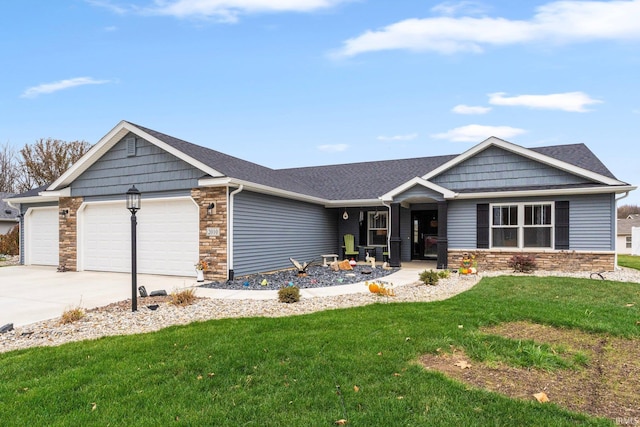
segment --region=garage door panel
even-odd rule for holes
[[[141,209],[137,214],[137,265],[139,273],[178,275],[194,275],[194,265],[198,259],[198,208],[191,199],[179,199],[157,201],[143,200]],[[119,203],[90,204],[85,207],[85,250],[84,269],[89,270],[131,272],[131,229],[130,214],[126,209],[123,201]]]
[[[34,265],[44,265],[57,266],[59,263],[59,234],[58,211],[58,207],[47,207],[45,208],[34,208],[27,212],[25,228],[27,232],[25,244],[27,250],[26,263]]]

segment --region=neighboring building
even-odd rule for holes
[[[123,121],[109,132],[53,184],[9,199],[23,213],[22,260],[24,264],[64,265],[71,270],[130,271],[130,213],[125,209],[124,194],[134,184],[142,193],[142,207],[138,213],[138,272],[193,276],[195,263],[207,257],[213,266],[207,277],[219,279],[290,267],[289,256],[301,260],[319,259],[321,254],[340,253],[345,234],[353,234],[357,245],[381,258],[388,251],[390,264],[395,267],[406,261],[434,258],[439,267],[457,267],[464,253],[476,253],[480,269],[507,269],[507,262],[515,253],[535,254],[540,269],[613,270],[615,261],[616,196],[637,188],[617,179],[584,144],[526,148],[492,137],[459,155],[454,155],[274,170]]]
[[[638,242],[634,247],[633,242],[633,229],[636,228],[635,233],[639,233],[635,240],[640,241],[640,214],[631,214],[623,219],[618,219],[616,247],[617,253],[622,254],[629,254],[640,255],[640,248]]]
[[[6,234],[18,224],[18,210],[10,206],[8,202],[4,201],[4,200],[14,196],[14,193],[6,193],[0,192],[0,234]]]

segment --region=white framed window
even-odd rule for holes
[[[491,204],[491,236],[491,247],[500,248],[553,248],[554,208],[554,202],[537,202],[535,203],[525,203]]]
[[[387,246],[388,212],[384,211],[374,211],[372,212],[368,212],[367,219],[368,230],[367,237],[367,246]]]
[[[631,249],[632,247],[632,236],[626,236],[625,241],[626,239],[626,247],[627,249]]]

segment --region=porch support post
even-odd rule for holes
[[[437,255],[437,269],[444,269],[448,268],[448,232],[447,228],[448,220],[447,216],[448,214],[448,203],[446,200],[437,202],[438,210],[438,232]]]
[[[390,203],[391,211],[391,225],[389,262],[391,267],[401,267],[401,255],[400,218],[400,203]]]

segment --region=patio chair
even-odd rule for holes
[[[343,255],[343,259],[348,259],[346,258],[354,257],[356,261],[358,260],[359,252],[355,247],[354,238],[353,234],[345,234],[344,237]]]

